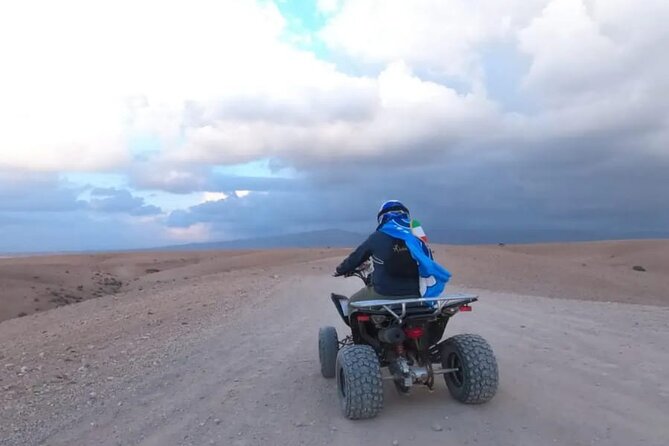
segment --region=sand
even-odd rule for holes
[[[667,306],[669,302],[669,240],[646,240],[642,241],[615,241],[582,243],[457,247],[439,246],[435,248],[436,255],[453,274],[453,283],[466,286],[540,296],[613,302],[638,303]],[[635,266],[641,266],[645,271],[634,271]]]
[[[474,292],[481,295],[472,312],[459,315],[449,324],[446,336],[464,332],[480,333],[490,341],[500,365],[500,389],[495,399],[483,406],[465,406],[453,401],[440,380],[433,394],[420,389],[402,398],[388,385],[384,410],[377,419],[354,423],[343,418],[337,408],[335,383],[320,376],[315,336],[321,325],[335,325],[343,337],[345,329],[328,298],[329,292],[350,293],[361,285],[356,279],[335,279],[329,275],[346,250],[296,250],[261,252],[140,253],[91,256],[62,256],[0,260],[3,289],[30,291],[98,289],[101,275],[123,283],[104,296],[0,322],[0,445],[252,445],[321,444],[344,445],[442,444],[669,445],[666,415],[669,411],[669,388],[665,380],[669,362],[669,307],[667,303],[667,242],[646,241],[564,245],[435,247],[438,257],[455,273],[451,290]],[[40,276],[38,290],[31,289],[34,276]],[[633,271],[635,265],[645,266],[646,271]]]
[[[434,246],[435,255],[453,274],[453,285],[552,297],[662,305],[669,303],[669,240],[561,244],[486,246]],[[115,254],[42,256],[0,259],[0,321],[98,297],[123,292],[140,291],[159,283],[179,283],[213,273],[251,266],[268,266],[343,255],[349,251],[338,249],[313,249],[309,250],[235,251],[119,253]],[[634,271],[633,266],[641,266],[647,271]]]
[[[117,253],[90,255],[67,255],[20,257],[0,259],[0,321],[16,317],[20,317],[89,299],[121,293],[140,292],[160,284],[190,282],[211,274],[255,266],[261,267],[325,257],[335,254],[326,250],[308,250],[240,251],[210,252],[206,251],[190,252],[151,252]]]

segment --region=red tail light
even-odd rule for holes
[[[357,315],[357,321],[362,322],[366,322],[370,320],[370,316],[366,314],[361,314]]]
[[[409,339],[417,339],[421,337],[424,333],[424,329],[421,327],[408,327],[403,330]]]
[[[459,307],[459,311],[466,312],[472,311],[472,307],[468,305],[463,305]]]

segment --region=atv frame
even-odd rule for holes
[[[319,353],[322,375],[328,378],[337,377],[338,394],[343,413],[349,419],[371,418],[379,413],[383,405],[383,380],[392,381],[399,393],[406,394],[417,384],[433,389],[435,376],[443,375],[451,395],[462,403],[479,404],[488,401],[495,395],[498,384],[498,371],[495,357],[488,343],[479,335],[461,334],[441,341],[449,319],[460,311],[471,311],[471,304],[478,301],[478,296],[469,294],[453,294],[432,298],[387,299],[350,302],[346,296],[332,294],[331,299],[342,320],[351,329],[351,334],[340,340],[334,327],[323,327],[319,332]],[[366,275],[358,270],[354,275],[369,283]],[[384,377],[380,370],[387,368],[388,372]]]

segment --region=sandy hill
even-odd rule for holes
[[[211,274],[254,267],[266,267],[335,255],[333,250],[307,250],[285,249],[286,250],[246,251],[144,252],[99,254],[95,255],[63,255],[8,258],[0,259],[0,321],[94,298],[121,292],[142,291],[156,285],[196,280]]]
[[[491,246],[435,246],[435,254],[453,274],[453,282],[478,288],[552,297],[557,297],[665,305],[669,303],[669,240],[634,240],[597,242]],[[637,271],[633,267],[641,267],[642,271]]]
[[[478,333],[492,344],[501,372],[500,390],[490,403],[481,407],[462,406],[449,397],[443,379],[436,380],[434,393],[418,389],[410,395],[397,395],[391,382],[385,382],[383,413],[370,424],[343,420],[336,399],[336,381],[321,377],[316,340],[319,326],[336,325],[340,339],[349,332],[328,298],[329,292],[351,293],[361,285],[359,280],[334,278],[329,275],[350,249],[287,249],[249,251],[147,252],[0,259],[0,308],[4,319],[0,326],[0,444],[17,446],[229,444],[442,444],[504,444],[592,444],[594,440],[610,446],[668,445],[669,386],[665,383],[669,360],[668,240],[596,243],[488,246],[434,246],[437,256],[453,273],[451,292],[473,291],[482,297],[471,312],[455,317],[449,324],[446,337],[461,333]],[[19,312],[35,314],[16,319]]]
[[[467,287],[544,296],[664,305],[669,303],[669,240],[628,241],[521,245],[452,246],[433,245],[436,256],[453,274],[453,284]],[[0,321],[88,299],[133,290],[147,290],[156,285],[196,280],[213,273],[331,258],[333,265],[348,253],[348,249],[284,249],[280,250],[145,252],[79,255],[38,256],[0,259]],[[645,271],[633,270],[638,265]]]

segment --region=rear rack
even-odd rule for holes
[[[397,300],[387,299],[371,300],[354,302],[350,302],[349,305],[358,310],[373,310],[380,307],[387,311],[401,323],[407,313],[407,305],[414,304],[425,305],[427,309],[434,308],[432,315],[440,314],[444,307],[453,307],[470,303],[478,300],[478,295],[458,293],[460,294],[452,294],[429,298],[428,297],[422,298],[398,299]],[[391,307],[401,306],[401,313],[397,314]]]

